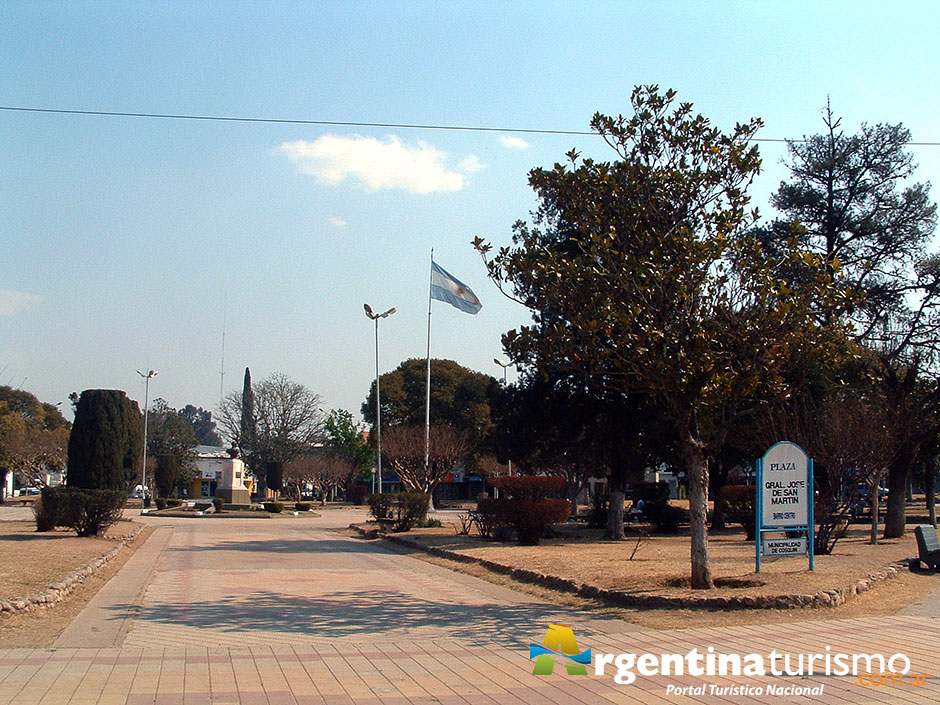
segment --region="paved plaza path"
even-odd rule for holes
[[[764,626],[656,631],[559,606],[344,535],[339,529],[365,515],[352,510],[328,510],[320,518],[231,519],[142,519],[156,530],[49,649],[0,649],[0,704],[177,704],[349,704],[464,703],[507,704],[751,702],[860,703],[931,703],[940,701],[940,593],[894,617],[800,622]],[[559,657],[552,676],[533,676],[528,644],[542,641],[549,624],[571,624],[580,648],[599,653],[687,654],[690,650],[769,655],[772,650],[791,654],[876,652],[907,655],[913,672],[935,674],[922,685],[860,685],[855,677],[638,676],[631,685],[615,683],[613,666],[606,675],[569,676]],[[676,694],[676,687],[748,686],[746,693]],[[785,696],[766,692],[767,687],[819,687],[823,693]]]

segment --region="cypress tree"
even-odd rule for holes
[[[257,434],[257,426],[254,408],[254,394],[251,381],[250,369],[246,367],[243,386],[239,444],[244,454],[245,460],[256,481],[256,492],[263,498],[266,494],[266,481],[264,468],[259,466],[259,461],[256,444]]]
[[[126,490],[134,477],[136,467],[143,449],[142,428],[142,417],[137,403],[130,400],[122,390],[96,390],[83,391],[76,407],[75,419],[69,440],[67,484],[71,487],[90,489]]]
[[[283,487],[283,463],[276,461],[270,461],[266,463],[266,482],[268,487],[278,493]]]

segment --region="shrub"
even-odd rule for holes
[[[167,505],[167,499],[162,497],[158,497],[154,500],[158,511],[166,509]]]
[[[69,487],[44,488],[42,499],[44,507],[43,511],[49,513],[48,520],[57,525],[67,526],[75,531],[80,536],[96,536],[120,518],[126,497],[122,490],[92,490]]]
[[[515,530],[518,542],[522,545],[537,545],[541,537],[549,526],[566,520],[570,514],[571,506],[569,500],[557,499],[519,499],[515,498],[501,499],[484,498],[479,501],[476,513],[477,523],[481,536],[498,538],[506,535],[506,528],[511,527]]]
[[[479,533],[482,538],[496,538],[496,535],[502,527],[508,527],[504,515],[502,511],[503,505],[499,504],[499,500],[494,499],[487,497],[481,497],[478,501],[477,509],[470,513],[473,520],[477,527]]]
[[[568,520],[571,510],[571,505],[568,500],[560,499],[512,499],[506,500],[509,504],[509,522],[516,530],[519,545],[538,545],[541,537],[550,525]]]
[[[426,516],[430,499],[427,493],[411,491],[398,493],[395,502],[395,516],[396,522],[393,528],[394,532],[407,532]]]
[[[550,495],[555,494],[563,490],[565,486],[565,478],[546,476],[503,476],[490,479],[489,484],[501,490],[512,499],[532,499],[537,500],[544,499]]]
[[[437,519],[428,518],[418,522],[416,525],[419,528],[441,528],[443,525],[441,521]]]
[[[721,490],[725,503],[725,510],[727,519],[742,526],[746,532],[746,540],[754,540],[756,535],[755,496],[755,487],[748,485],[727,485]]]
[[[672,505],[667,502],[661,503],[646,504],[642,510],[649,522],[655,526],[655,531],[661,533],[673,533],[677,532],[680,524],[689,522],[689,511]]]
[[[224,511],[225,502],[223,498],[219,497],[213,498],[213,503],[216,513],[220,513]]]
[[[173,508],[179,507],[183,505],[183,500],[178,498],[166,498],[166,506]]]
[[[642,482],[634,485],[632,489],[634,501],[643,501],[644,505],[659,504],[669,504],[669,485],[664,482]]]
[[[284,503],[278,502],[264,502],[263,505],[266,512],[273,513],[279,513],[283,512],[284,508]]]
[[[385,493],[374,494],[369,497],[369,504],[371,516],[376,519],[385,519],[390,517],[393,504],[395,500],[395,494]]]
[[[36,531],[41,532],[52,531],[56,525],[56,515],[54,510],[44,502],[42,496],[33,503],[32,508],[36,523]]]
[[[304,502],[296,502],[295,505],[295,510],[299,512],[306,512],[311,511],[312,507],[312,503]]]
[[[368,491],[366,486],[354,483],[348,483],[346,486],[346,496],[348,501],[358,506],[365,504]]]
[[[674,506],[669,503],[669,485],[664,482],[642,482],[633,486],[633,495],[635,503],[643,502],[642,508],[643,516],[655,527],[655,531],[661,533],[673,533],[677,531],[680,524],[689,522],[688,511]]]

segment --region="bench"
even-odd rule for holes
[[[917,526],[915,532],[918,548],[918,560],[932,570],[936,570],[940,569],[940,542],[935,528],[928,526]]]
[[[394,527],[398,522],[398,520],[393,518],[377,518],[376,520],[382,533],[389,533]]]

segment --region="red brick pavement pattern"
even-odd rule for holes
[[[863,688],[854,677],[816,677],[641,676],[631,685],[616,685],[612,667],[605,676],[568,676],[560,665],[552,676],[533,676],[526,641],[539,639],[538,628],[521,637],[518,648],[441,638],[414,642],[318,642],[285,647],[218,648],[22,649],[0,650],[0,705],[178,705],[254,705],[416,705],[420,704],[551,705],[625,703],[840,703],[898,703],[905,705],[940,702],[940,670],[937,657],[938,620],[920,617],[883,617],[829,622],[809,622],[767,626],[594,634],[579,641],[581,648],[591,647],[595,653],[681,653],[713,646],[718,653],[811,653],[861,652],[902,653],[910,657],[912,673],[937,673],[922,687],[891,685]],[[679,696],[667,693],[666,686],[702,685],[824,686],[822,696],[729,695]]]
[[[940,617],[931,600],[910,615],[835,621],[807,621],[717,629],[656,631],[538,601],[530,597],[329,532],[351,514],[325,515],[315,522],[239,521],[196,524],[182,519],[159,530],[166,541],[152,544],[151,570],[123,570],[116,577],[127,582],[112,601],[86,614],[78,643],[40,649],[0,649],[0,705],[452,705],[566,705],[730,703],[879,704],[915,705],[940,702]],[[629,686],[616,684],[612,666],[604,675],[568,676],[560,663],[552,676],[533,676],[527,644],[540,641],[551,621],[571,621],[580,647],[597,653],[685,654],[694,649],[737,654],[810,653],[902,653],[911,658],[911,672],[933,674],[924,687],[889,685],[865,688],[853,677],[642,676]],[[701,696],[667,694],[667,686],[702,686],[823,686],[823,694],[799,696],[708,694]],[[133,622],[128,631],[107,627],[127,618]]]

